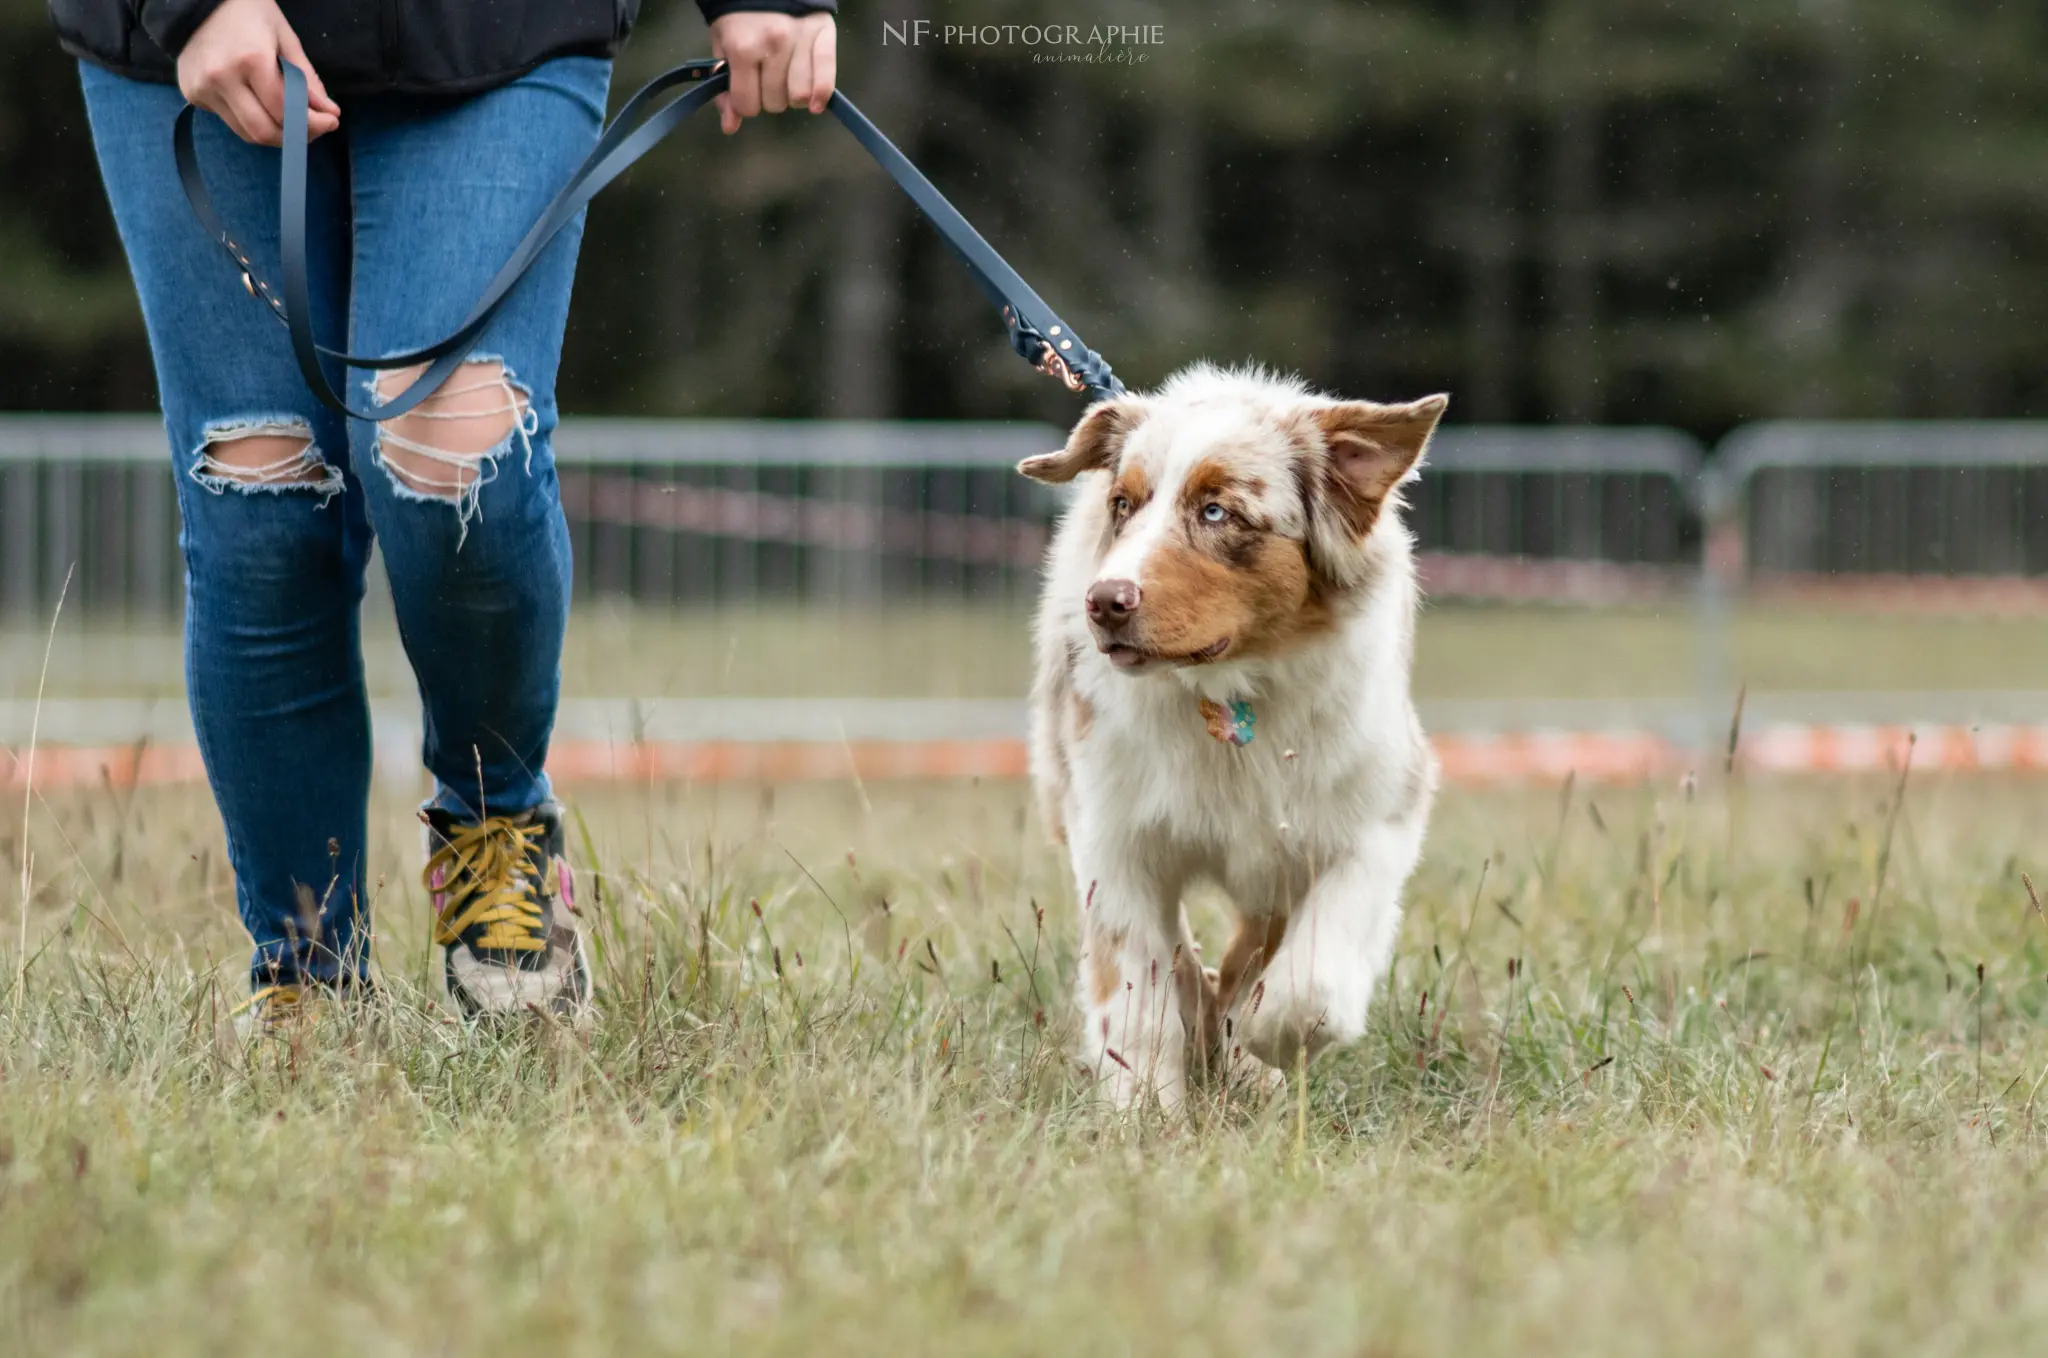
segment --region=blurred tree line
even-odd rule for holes
[[[2048,7],[1969,0],[1470,0],[1366,4],[1351,0],[1068,0],[844,0],[842,84],[1058,309],[1136,385],[1197,357],[1262,360],[1344,393],[1391,398],[1450,388],[1463,421],[1660,422],[1709,436],[1761,416],[2020,416],[2048,410]],[[906,202],[836,125],[783,117],[723,140],[706,114],[600,199],[588,231],[562,386],[570,410],[641,414],[1072,417],[1073,399],[1014,359],[988,306]],[[149,409],[154,391],[139,322],[90,153],[75,72],[52,40],[38,0],[0,2],[0,408]],[[1163,24],[1142,63],[1045,63],[1042,48],[941,42],[944,24]],[[615,99],[658,69],[707,49],[693,5],[651,0],[615,83]],[[933,25],[922,45],[884,43],[884,24],[922,18]]]

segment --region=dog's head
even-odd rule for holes
[[[1062,450],[1021,462],[1022,474],[1055,484],[1085,477],[1074,513],[1091,515],[1101,526],[1094,576],[1074,605],[1083,610],[1098,648],[1126,672],[1277,654],[1334,624],[1346,596],[1370,580],[1375,534],[1397,534],[1398,487],[1416,466],[1449,398],[1439,394],[1401,405],[1334,400],[1258,372],[1227,372],[1204,366],[1179,374],[1157,393],[1098,402],[1085,413]]]

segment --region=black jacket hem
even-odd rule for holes
[[[328,91],[338,97],[376,93],[463,97],[500,87],[555,57],[575,55],[610,57],[621,47],[637,18],[640,0],[500,0],[487,23],[463,0],[286,0],[283,6]],[[176,54],[221,0],[48,0],[53,22],[64,51],[116,74],[155,83],[176,83]],[[836,11],[836,0],[699,0],[708,20],[747,10],[799,14]]]

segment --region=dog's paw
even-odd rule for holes
[[[1139,1112],[1155,1099],[1160,1108],[1169,1113],[1179,1108],[1184,1101],[1185,1091],[1181,1077],[1177,1072],[1162,1078],[1162,1073],[1156,1072],[1148,1079],[1136,1072],[1114,1067],[1098,1074],[1092,1083],[1092,1093],[1103,1107],[1120,1114]]]
[[[1222,1086],[1229,1097],[1258,1103],[1282,1092],[1286,1084],[1286,1072],[1265,1062],[1234,1043],[1231,1050],[1224,1054],[1223,1066],[1220,1072]]]
[[[1289,1072],[1329,1047],[1353,1041],[1363,1034],[1370,993],[1369,986],[1344,986],[1287,968],[1274,968],[1265,973],[1242,1010],[1234,1015],[1233,1040],[1247,1052],[1270,1066]]]
[[[1101,1038],[1076,1052],[1077,1063],[1086,1071],[1089,1094],[1099,1103],[1118,1112],[1135,1112],[1154,1100],[1169,1112],[1181,1106],[1186,1094],[1187,1072],[1178,1047],[1165,1041],[1163,1036],[1140,1030],[1115,1033],[1107,1021],[1100,1026]]]

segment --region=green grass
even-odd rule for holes
[[[525,1353],[1909,1354],[2037,1353],[2048,1327],[2048,1174],[2044,1174],[2048,924],[2027,903],[2048,784],[1917,777],[1908,783],[1842,782],[1446,793],[1370,1037],[1268,1103],[1203,1098],[1184,1116],[1120,1120],[1091,1106],[1063,1058],[1073,902],[1014,785],[604,790],[579,800],[606,1007],[593,1031],[468,1032],[433,1008],[407,807],[379,802],[380,960],[391,1001],[369,1021],[337,1020],[244,1054],[214,1037],[241,958],[215,820],[190,790],[55,797],[31,815],[30,967],[18,992],[13,891],[0,887],[0,1353]],[[11,812],[0,815],[0,871],[18,883],[24,846]],[[1216,903],[1196,902],[1196,929],[1217,946]]]
[[[789,606],[686,612],[592,606],[575,614],[565,663],[565,696],[1008,697],[1023,694],[1030,674],[1028,614],[1015,606],[991,605],[874,612]],[[1431,605],[1418,631],[1417,694],[1432,700],[1684,698],[1699,682],[1696,620],[1683,602],[1662,610]],[[2048,618],[1949,617],[1821,612],[1772,607],[1734,613],[1728,681],[1747,680],[1752,692],[1812,690],[2031,690],[2048,688]],[[49,692],[70,697],[178,697],[182,692],[179,640],[174,629],[96,626],[75,618],[61,624],[51,658]],[[0,630],[0,698],[33,698],[45,649],[42,629]],[[386,700],[408,698],[415,688],[390,623],[373,619],[366,632],[367,667],[372,694]]]

